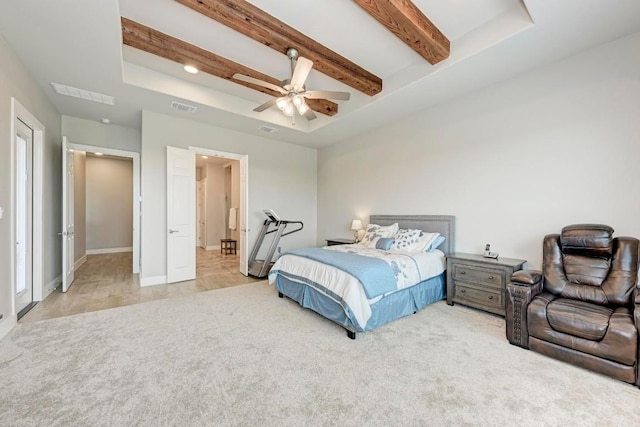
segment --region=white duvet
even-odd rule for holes
[[[312,283],[304,282],[331,299],[336,300],[326,289],[339,296],[350,308],[358,324],[364,327],[371,315],[371,306],[385,295],[368,299],[361,284],[356,278],[340,269],[300,256],[284,254],[276,261],[269,274],[269,283],[273,285],[278,272],[288,273],[285,277],[295,282],[304,283],[290,275],[307,278]],[[391,265],[395,272],[396,278],[396,290],[390,291],[386,295],[411,286],[428,279],[442,274],[446,268],[446,259],[443,253],[438,250],[431,252],[413,252],[389,251],[367,248],[359,244],[337,245],[325,247],[325,249],[341,252],[348,252],[380,259]],[[321,286],[316,287],[313,283]]]

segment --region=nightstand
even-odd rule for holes
[[[327,245],[327,246],[340,245],[347,244],[351,244],[355,243],[355,239],[339,238],[336,238],[332,239],[326,239]]]
[[[492,259],[483,257],[482,255],[461,253],[454,253],[447,256],[447,303],[452,306],[455,302],[503,316],[505,316],[506,285],[510,282],[510,277],[514,272],[522,269],[527,260],[504,258]]]

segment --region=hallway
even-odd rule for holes
[[[86,262],[75,272],[75,280],[67,293],[62,293],[60,286],[43,301],[36,306],[19,321],[23,323],[31,323],[41,320],[135,304],[157,299],[162,299],[245,284],[262,280],[244,276],[238,272],[239,255],[224,255],[216,250],[207,251],[197,247],[196,280],[140,288],[138,275],[131,273],[132,253],[126,252],[109,254],[89,255]]]

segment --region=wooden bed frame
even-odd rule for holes
[[[446,215],[370,215],[370,223],[384,226],[398,223],[400,229],[418,229],[429,232],[438,232],[446,239],[438,249],[446,255],[454,252],[455,244],[455,217]],[[278,296],[281,298],[285,296],[296,301],[303,307],[313,309],[302,304],[302,293],[296,295],[296,291],[288,292],[281,288],[277,280],[276,282],[276,288],[278,288]],[[322,313],[318,312],[322,316],[339,324],[346,329],[349,338],[355,339],[357,331],[352,327]],[[446,284],[443,279],[444,295],[446,295]],[[406,312],[395,318],[395,319],[412,313]],[[406,292],[413,287],[405,289]],[[299,285],[305,288],[306,285]],[[310,290],[316,292],[311,287]],[[285,281],[288,279],[280,278]]]

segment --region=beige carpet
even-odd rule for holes
[[[0,342],[0,426],[138,426],[315,425],[321,426],[498,425],[640,425],[640,389],[509,345],[504,336],[503,319],[461,306],[450,307],[440,301],[415,314],[349,340],[341,328],[286,299],[278,299],[273,288],[263,282],[22,325]]]

